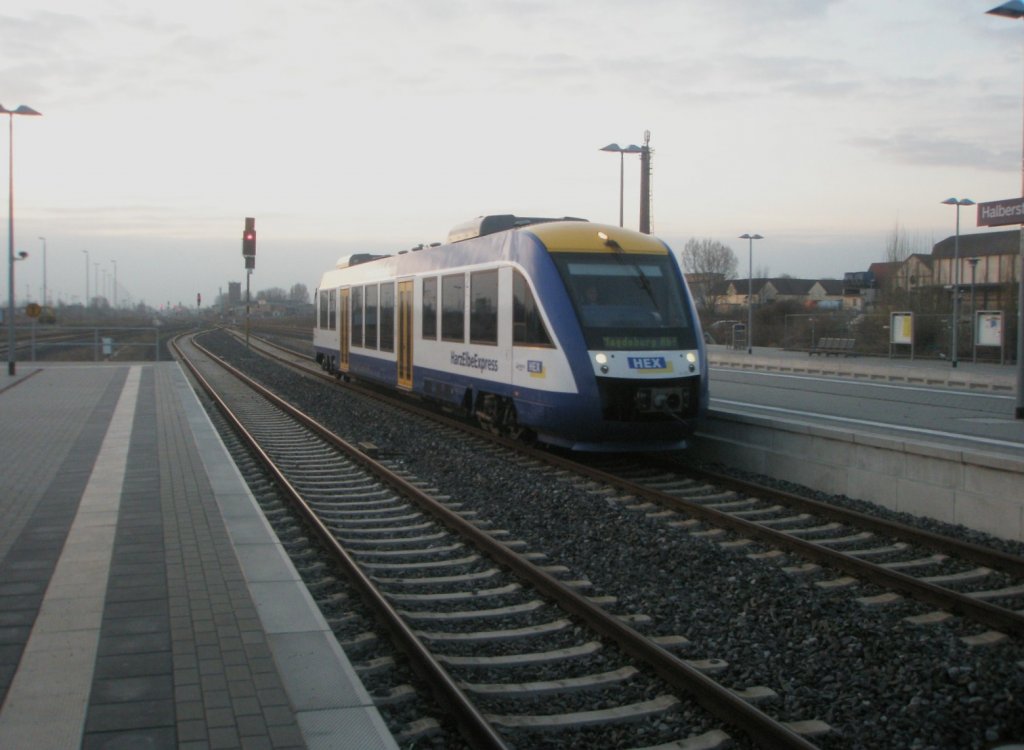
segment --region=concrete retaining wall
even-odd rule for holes
[[[868,501],[894,510],[958,524],[1006,539],[1024,541],[1024,460],[999,454],[960,451],[944,446],[855,433],[797,421],[784,421],[712,411],[691,444],[697,458],[792,482],[820,491]]]

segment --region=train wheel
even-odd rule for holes
[[[477,401],[476,417],[482,427],[495,434],[514,439],[522,438],[526,430],[519,425],[514,403],[510,399],[490,394],[481,394]]]

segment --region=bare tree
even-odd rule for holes
[[[738,265],[736,256],[730,247],[710,238],[691,238],[686,244],[683,251],[683,267],[700,314],[707,316],[712,315],[718,302],[724,291],[722,282],[735,277]]]
[[[309,303],[309,294],[307,286],[301,283],[296,283],[291,288],[289,292],[289,301],[299,303]]]
[[[886,239],[885,261],[901,263],[914,254],[930,252],[931,245],[923,236],[918,233],[911,235],[897,222]]]
[[[277,287],[272,287],[260,291],[256,293],[256,299],[262,301],[274,303],[275,302],[284,302],[287,298],[287,293],[283,288]]]

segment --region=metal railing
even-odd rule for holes
[[[72,326],[29,325],[16,327],[16,359],[33,362],[42,361],[160,361],[161,331],[160,327]]]

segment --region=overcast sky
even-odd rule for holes
[[[754,268],[775,275],[839,278],[884,258],[886,239],[898,227],[920,242],[922,251],[955,231],[955,209],[939,202],[951,196],[991,201],[1021,194],[1023,24],[985,14],[998,0],[617,0],[175,0],[5,0],[0,11],[0,104],[35,107],[44,117],[14,117],[15,249],[32,255],[17,265],[17,299],[41,297],[45,236],[49,296],[80,301],[85,295],[87,249],[93,278],[109,291],[116,263],[120,298],[153,304],[209,302],[233,280],[245,282],[240,242],[244,216],[255,216],[259,243],[252,288],[316,286],[320,273],[350,251],[393,251],[443,239],[449,227],[480,214],[569,215],[616,224],[619,210],[619,156],[598,150],[607,143],[641,144],[648,129],[654,151],[652,229],[679,252],[690,237],[718,239],[734,248],[747,274],[747,231],[766,236],[754,244]],[[625,224],[638,227],[639,157],[625,160]],[[975,211],[962,210],[961,231],[975,232]]]

